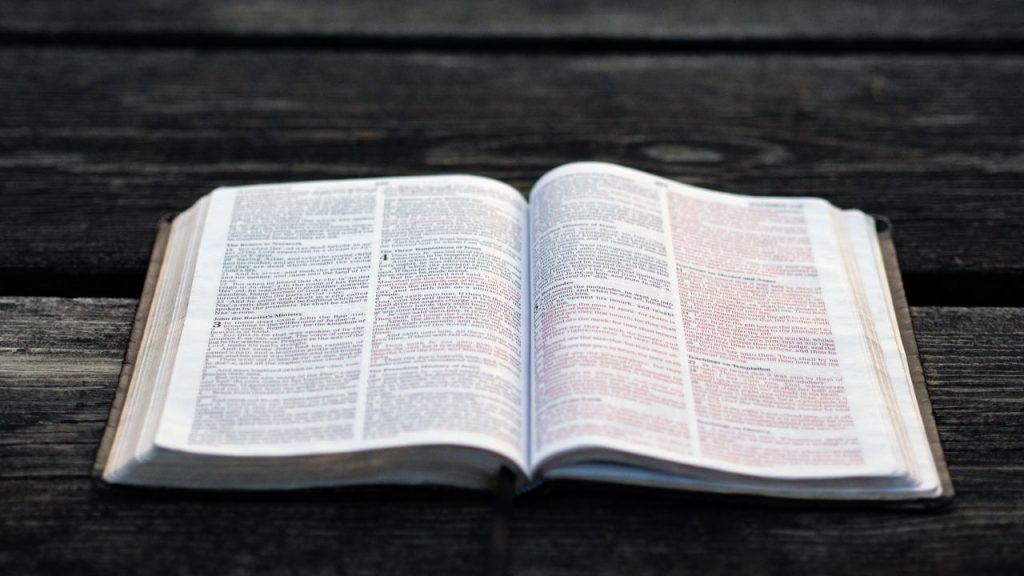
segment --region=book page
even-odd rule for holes
[[[874,219],[858,210],[850,210],[845,213],[855,255],[879,342],[884,358],[887,374],[893,390],[896,405],[901,414],[919,481],[913,488],[917,491],[939,491],[940,484],[936,467],[909,371],[895,314],[894,307],[876,232]]]
[[[528,336],[527,230],[526,203],[516,190],[495,181],[465,175],[288,184],[217,189],[211,196],[183,332],[156,441],[163,447],[210,454],[269,456],[322,453],[423,444],[455,444],[492,450],[525,467]]]
[[[570,450],[613,449],[676,463],[703,466],[744,474],[781,477],[827,477],[901,474],[905,468],[886,409],[854,290],[855,264],[844,257],[840,212],[822,200],[738,196],[698,189],[626,168],[596,163],[579,163],[557,168],[539,181],[531,195],[533,290],[533,417],[532,455],[535,466],[547,458]]]

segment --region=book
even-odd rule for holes
[[[489,489],[510,470],[519,491],[556,479],[779,498],[924,503],[947,501],[953,494],[925,389],[887,223],[857,210],[841,210],[822,199],[739,195],[703,189],[613,164],[582,161],[557,167],[537,180],[527,199],[510,185],[478,176],[446,175],[290,183],[218,188],[161,227],[117,394],[95,470],[109,484],[206,489],[290,489],[326,486],[420,484]]]

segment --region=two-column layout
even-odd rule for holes
[[[160,442],[214,453],[299,454],[418,444],[473,445],[502,454],[526,470],[559,453],[601,446],[673,462],[726,464],[738,472],[769,469],[783,475],[811,469],[890,465],[892,456],[869,448],[891,440],[887,421],[864,407],[885,404],[870,396],[880,389],[869,370],[848,264],[841,261],[833,209],[820,201],[751,198],[699,191],[629,170],[570,165],[549,173],[533,188],[530,207],[513,188],[492,180],[466,176],[423,177],[225,189],[214,193],[203,238],[170,405],[190,407],[164,416],[171,421]]]

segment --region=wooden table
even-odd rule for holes
[[[309,1],[292,7],[277,1],[0,1],[0,555],[0,574],[38,573],[480,573],[488,558],[492,511],[488,496],[447,490],[350,490],[282,495],[126,493],[98,488],[88,476],[115,386],[157,218],[182,209],[216,185],[383,175],[466,172],[504,179],[525,191],[544,170],[574,159],[615,161],[699,185],[752,194],[813,195],[891,217],[938,427],[959,495],[954,506],[934,513],[711,502],[646,491],[561,488],[519,499],[511,526],[510,571],[517,574],[608,573],[1023,573],[1024,563],[1024,8],[1017,0],[936,3],[924,0],[827,3],[725,0],[619,2],[603,0],[574,8],[487,0],[473,2]]]

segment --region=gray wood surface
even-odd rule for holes
[[[216,185],[406,174],[469,172],[506,180],[525,192],[545,170],[574,159],[612,160],[691,183],[740,193],[823,196],[843,207],[856,207],[891,217],[911,304],[1021,303],[1024,286],[1021,126],[1024,122],[1024,58],[1007,56],[841,56],[516,55],[362,51],[126,50],[1,49],[0,179],[0,276],[9,295],[128,296],[138,295],[155,224],[160,215],[181,210]]]
[[[751,194],[814,195],[891,217],[936,420],[958,495],[953,507],[930,513],[701,500],[665,492],[556,485],[518,499],[512,526],[512,574],[790,574],[1019,574],[1024,572],[1024,96],[1024,5],[1018,0],[835,0],[639,0],[631,2],[312,0],[137,0],[0,0],[0,437],[0,574],[484,573],[493,514],[487,495],[438,489],[376,489],[264,494],[117,491],[95,485],[88,475],[113,396],[135,305],[131,298],[42,298],[38,296],[138,296],[157,218],[186,207],[214,186],[277,181],[465,171],[506,180],[524,192],[547,168],[585,158],[619,162],[691,183]],[[952,308],[959,304],[1019,308]]]
[[[673,41],[813,40],[831,42],[857,40],[940,40],[957,45],[967,40],[996,46],[999,41],[1020,41],[1024,35],[1024,13],[1016,0],[952,1],[906,0],[902,1],[876,0],[821,2],[814,0],[694,0],[685,2],[658,0],[567,2],[481,0],[466,2],[455,0],[430,0],[419,2],[384,0],[277,2],[266,0],[198,0],[174,3],[161,0],[114,1],[38,0],[31,2],[1,0],[0,31],[10,34],[53,35],[84,33],[101,42],[113,35],[140,34],[153,40],[170,35],[190,37],[218,35],[227,40],[256,35],[265,40],[276,37],[345,39],[360,38],[372,42],[426,39],[563,39]]]
[[[116,491],[95,486],[88,475],[113,392],[136,301],[126,299],[73,299],[0,297],[0,492],[5,506],[0,521],[0,573],[64,572],[81,573],[235,574],[252,572],[377,574],[402,571],[478,575],[486,563],[490,509],[485,495],[447,490],[354,490],[309,492],[286,495]],[[933,512],[839,509],[696,500],[672,493],[564,486],[518,499],[512,526],[511,572],[518,574],[622,573],[672,573],[733,574],[742,570],[776,573],[876,574],[1014,573],[1020,568],[1024,521],[1024,310],[992,308],[915,308],[914,322],[937,422],[958,494],[953,507]]]

